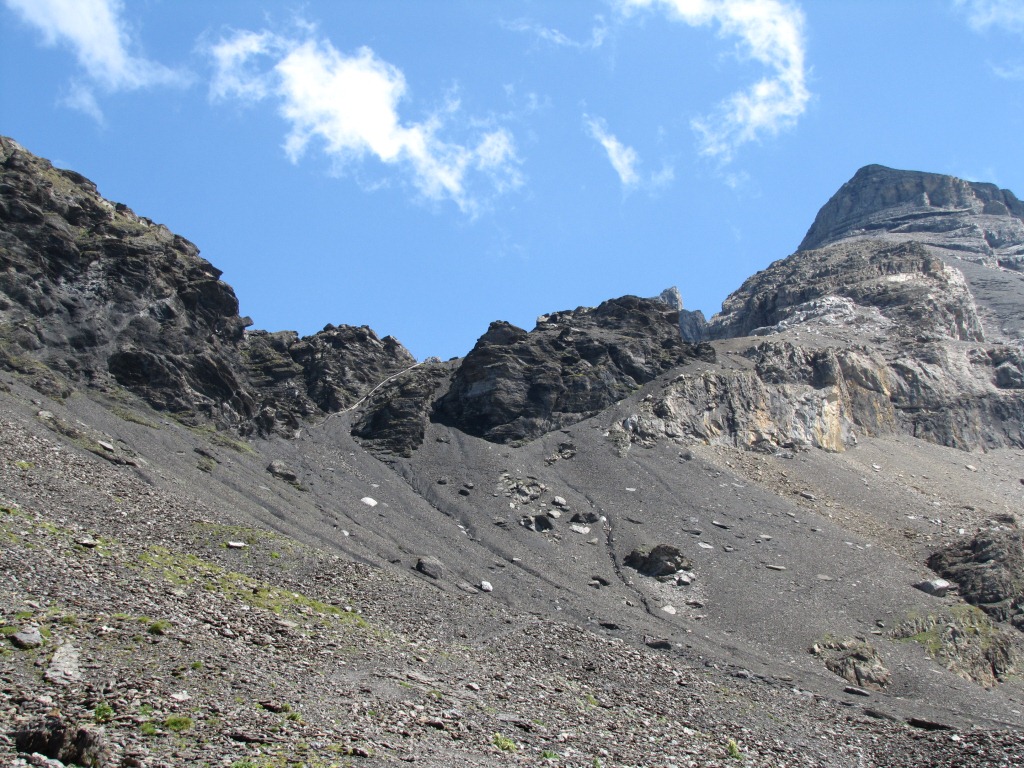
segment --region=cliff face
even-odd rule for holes
[[[5,366],[32,374],[38,387],[58,395],[77,383],[107,391],[122,385],[156,407],[188,422],[210,421],[235,430],[291,433],[303,418],[336,411],[354,402],[383,377],[414,364],[412,356],[392,338],[381,340],[368,328],[332,327],[302,340],[295,334],[244,333],[251,320],[239,316],[236,295],[193,244],[159,225],[101,197],[92,183],[77,173],[54,168],[48,161],[35,157],[10,139],[0,138],[0,356]]]
[[[584,308],[542,316],[531,333],[502,322],[493,323],[459,367],[449,391],[437,406],[438,419],[467,432],[499,442],[527,440],[596,414],[663,373],[693,357],[714,358],[713,349],[684,344],[679,333],[678,312],[658,300],[629,296],[605,302],[596,308]]]
[[[799,251],[746,280],[711,321],[683,309],[677,290],[653,299],[626,297],[541,317],[532,332],[496,321],[461,362],[418,364],[398,342],[365,328],[330,325],[308,338],[290,332],[246,331],[235,294],[193,244],[119,204],[106,202],[87,179],[35,157],[7,138],[0,141],[0,353],[4,365],[32,376],[38,389],[59,395],[80,384],[110,392],[122,386],[179,419],[249,433],[290,435],[329,414],[358,407],[352,433],[379,452],[410,457],[431,421],[498,443],[522,443],[603,412],[643,389],[646,394],[629,418],[611,430],[615,440],[648,444],[659,436],[683,442],[726,443],[765,451],[801,445],[839,451],[866,435],[903,431],[945,445],[968,449],[1022,444],[1024,373],[1024,274],[1011,268],[1024,249],[1023,206],[1011,192],[947,177],[870,166],[860,171],[822,208]]]
[[[846,238],[867,235],[909,235],[917,239],[934,240],[943,247],[996,260],[1003,258],[1011,268],[1021,269],[1024,241],[1024,204],[1011,192],[987,183],[971,182],[945,175],[897,170],[878,165],[869,165],[861,169],[822,207],[798,250],[811,250]]]
[[[1024,361],[1024,274],[1014,270],[1024,247],[1024,207],[1011,192],[950,177],[869,166],[858,172],[821,210],[798,252],[747,279],[709,323],[708,336],[738,346],[755,367],[724,381],[719,373],[705,372],[699,384],[682,377],[658,403],[641,409],[635,427],[643,434],[694,435],[708,441],[750,446],[795,443],[840,451],[861,436],[903,431],[930,441],[967,450],[1022,444]],[[778,338],[778,342],[754,346],[746,337]]]

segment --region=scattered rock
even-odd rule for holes
[[[479,587],[481,591],[486,592],[493,592],[494,588],[492,584],[488,581],[484,580],[485,581],[481,581]]]
[[[436,580],[441,578],[443,574],[443,565],[438,558],[431,556],[418,558],[415,569],[429,577]]]
[[[31,754],[36,753],[58,760],[67,765],[98,766],[106,765],[110,754],[101,728],[90,725],[72,725],[55,713],[43,717],[34,719],[17,727],[13,733],[15,745],[19,752]]]
[[[266,469],[269,473],[275,477],[290,483],[294,483],[298,481],[298,474],[281,460],[272,460]]]
[[[692,571],[692,564],[681,552],[677,547],[666,544],[661,544],[648,551],[639,549],[631,551],[624,560],[625,564],[644,575],[655,577],[670,575],[680,571]]]
[[[361,503],[371,508],[375,507],[379,504],[374,498],[367,496],[360,499]]]
[[[11,636],[11,641],[17,648],[24,649],[33,649],[39,647],[43,644],[43,638],[38,627],[25,627]]]
[[[944,597],[952,586],[950,582],[944,579],[938,578],[936,579],[926,580],[913,584],[913,587],[935,597]]]

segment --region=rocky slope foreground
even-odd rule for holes
[[[1008,192],[943,177],[868,167],[823,208],[801,251],[749,279],[708,324],[676,302],[628,297],[543,317],[532,332],[495,322],[464,360],[416,363],[398,343],[363,328],[329,326],[312,337],[247,330],[233,293],[191,243],[99,196],[91,183],[0,139],[0,434],[0,556],[6,578],[0,586],[0,751],[13,764],[285,766],[289,765],[833,766],[1016,765],[1024,761],[1024,585],[1020,512],[1024,505],[1024,368],[1017,319],[1023,315],[1019,202]]]

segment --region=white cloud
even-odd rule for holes
[[[602,18],[598,16],[589,38],[585,40],[577,40],[566,35],[557,29],[546,27],[525,19],[521,19],[504,23],[504,27],[512,31],[531,34],[543,42],[559,47],[587,50],[599,48],[603,45],[608,34],[608,30]]]
[[[700,137],[702,154],[728,162],[741,145],[791,127],[806,109],[811,94],[806,85],[804,27],[804,16],[799,8],[786,0],[621,0],[621,7],[627,14],[642,8],[660,8],[672,19],[697,27],[717,24],[720,37],[739,37],[743,55],[766,66],[771,73],[748,88],[730,96],[711,114],[693,120],[691,124]]]
[[[994,65],[993,63],[992,68],[993,73],[999,78],[1007,80],[1024,80],[1024,64]]]
[[[100,120],[102,116],[93,91],[94,85],[111,92],[137,89],[157,85],[181,85],[188,79],[177,71],[131,53],[132,41],[121,16],[123,9],[122,0],[4,0],[6,5],[43,33],[45,44],[53,46],[60,44],[70,46],[89,79],[88,83],[80,81],[73,84],[71,95],[63,100],[67,105],[85,112]]]
[[[603,120],[594,118],[586,118],[586,125],[591,136],[602,145],[608,156],[609,161],[618,175],[624,187],[629,188],[637,186],[640,181],[640,177],[636,169],[639,159],[637,152],[631,147],[623,144],[612,134],[608,131]]]
[[[643,189],[649,192],[654,192],[671,183],[675,177],[674,167],[666,162],[659,171],[645,175],[640,172],[641,159],[635,149],[621,142],[615,135],[611,133],[603,119],[584,115],[585,128],[592,138],[598,142],[605,151],[609,161],[619,178],[625,190]]]
[[[956,0],[956,5],[967,13],[968,22],[973,29],[980,31],[995,28],[1017,33],[1024,33],[1024,3],[1019,0]]]
[[[341,166],[371,156],[385,164],[409,170],[416,189],[430,200],[452,199],[464,212],[473,213],[478,209],[477,179],[482,178],[498,193],[522,184],[514,140],[506,128],[481,129],[471,141],[445,141],[439,134],[459,113],[458,99],[450,98],[442,110],[419,122],[402,122],[398,108],[408,92],[404,75],[397,67],[378,58],[370,48],[363,47],[351,55],[341,54],[328,40],[294,39],[267,32],[241,31],[215,44],[210,51],[216,68],[210,92],[215,100],[233,97],[248,101],[275,100],[289,127],[284,146],[289,159],[297,163],[314,141],[322,144],[324,153]]]

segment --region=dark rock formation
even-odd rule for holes
[[[650,550],[634,550],[628,554],[624,561],[626,565],[636,570],[641,574],[654,577],[667,576],[682,570],[692,570],[692,564],[681,552],[676,546],[661,544]]]
[[[928,559],[929,568],[958,585],[960,595],[969,602],[979,607],[997,621],[1009,622],[1024,632],[1024,534],[1019,530],[987,531],[934,553]]]
[[[8,139],[0,138],[0,339],[3,363],[12,368],[27,356],[61,376],[102,388],[118,383],[142,395],[156,407],[179,414],[238,421],[252,415],[253,399],[239,380],[234,350],[248,321],[238,316],[238,303],[231,288],[219,280],[220,272],[199,256],[196,246],[123,206],[110,203],[99,196],[94,185],[75,172],[58,170]]]
[[[433,404],[438,392],[443,391],[451,375],[451,365],[446,363],[430,363],[398,375],[369,396],[366,403],[360,407],[359,414],[353,423],[352,432],[365,446],[378,453],[409,457],[422,443]]]
[[[105,390],[120,385],[143,397],[152,406],[193,424],[203,420],[241,431],[292,434],[304,419],[341,410],[358,400],[384,378],[416,362],[394,338],[379,339],[369,327],[331,326],[305,339],[292,332],[243,332],[252,321],[238,316],[238,302],[230,286],[220,280],[221,272],[201,257],[195,245],[123,206],[102,199],[93,183],[74,172],[57,169],[8,138],[0,139],[0,365],[34,377],[36,388],[53,396],[67,396],[66,380]]]
[[[102,731],[93,725],[73,725],[67,722],[58,714],[52,714],[19,725],[13,734],[15,744],[19,752],[30,754],[39,754],[62,762],[69,765],[102,766],[110,764],[110,755]]]
[[[351,406],[384,379],[415,364],[413,356],[391,336],[381,339],[368,327],[339,326],[329,325],[316,334],[302,338],[290,331],[272,333],[260,331],[246,333],[241,345],[241,352],[248,380],[252,383],[259,401],[256,422],[262,432],[282,431],[286,434],[298,428],[303,421],[313,416],[334,413]]]
[[[541,317],[532,333],[503,322],[494,322],[459,366],[448,394],[438,403],[437,420],[494,442],[511,442],[531,439],[594,414],[634,392],[642,384],[696,356],[713,359],[714,351],[708,346],[694,346],[683,343],[678,330],[678,314],[659,301],[629,296],[605,302],[596,308],[581,308]]]

